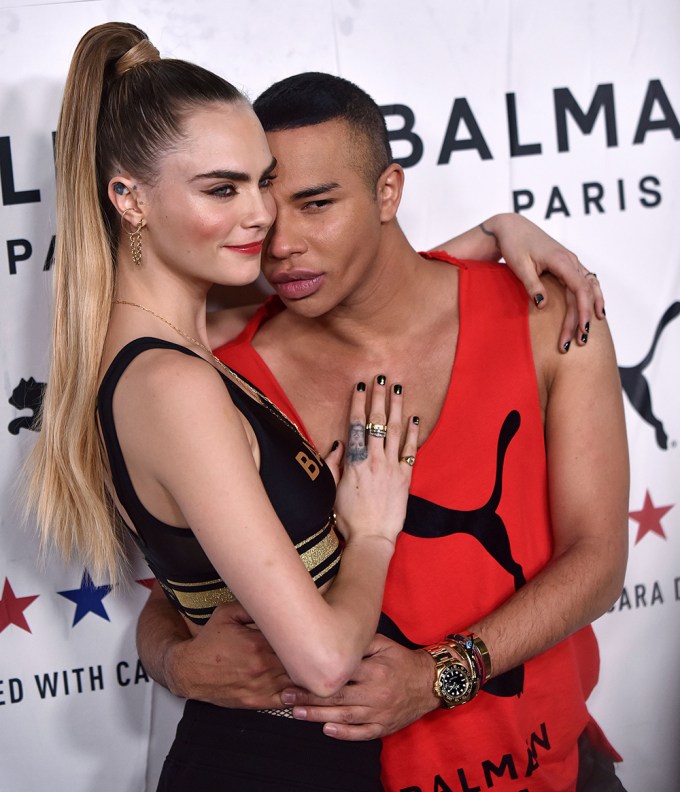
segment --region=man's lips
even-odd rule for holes
[[[255,255],[261,253],[263,245],[263,240],[259,240],[248,244],[231,246],[225,246],[227,249],[247,255]]]
[[[298,299],[310,296],[318,291],[322,284],[324,279],[324,273],[304,270],[292,270],[274,274],[269,280],[279,296],[285,299]]]

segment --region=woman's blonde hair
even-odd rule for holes
[[[41,412],[39,437],[29,462],[28,506],[35,512],[43,547],[52,542],[67,559],[77,552],[95,580],[108,578],[114,584],[119,578],[124,556],[121,525],[106,487],[107,465],[96,422],[96,403],[99,372],[115,285],[115,269],[120,219],[108,196],[108,182],[121,169],[148,183],[153,183],[161,156],[183,138],[183,120],[192,109],[207,103],[246,101],[237,89],[211,72],[181,60],[162,59],[143,31],[127,23],[107,23],[89,30],[77,45],[67,78],[56,136],[57,221],[51,370]]]

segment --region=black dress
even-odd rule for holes
[[[294,720],[287,711],[271,712],[227,709],[191,700],[187,703],[159,782],[158,792],[198,792],[218,790],[265,791],[269,792],[343,790],[358,792],[380,791],[380,741],[345,742],[324,736],[321,725]],[[317,586],[331,580],[336,573],[342,552],[331,520],[335,489],[332,475],[311,445],[300,435],[295,426],[256,389],[234,372],[245,388],[221,374],[232,401],[252,426],[260,448],[260,476],[270,501]],[[207,558],[191,529],[165,525],[142,505],[131,482],[115,430],[112,405],[116,384],[131,361],[148,349],[168,349],[199,357],[185,347],[156,338],[144,337],[127,344],[113,360],[100,385],[98,397],[99,418],[117,497],[134,524],[133,536],[169,600],[190,620],[203,625],[217,605],[236,599]]]

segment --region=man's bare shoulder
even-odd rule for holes
[[[551,275],[543,274],[541,278],[541,282],[549,299],[546,306],[538,309],[532,301],[530,305],[529,325],[533,355],[539,387],[546,395],[558,374],[564,378],[574,376],[592,380],[603,367],[611,368],[615,363],[613,344],[606,321],[596,321],[584,331],[580,331],[579,343],[571,342],[567,350],[560,347],[558,340],[565,309],[566,297],[564,287]]]
[[[207,315],[207,329],[209,342],[211,349],[216,349],[239,335],[255,312],[259,308],[259,304],[254,304],[210,311]]]

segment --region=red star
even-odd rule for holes
[[[155,582],[155,578],[153,576],[152,578],[140,579],[136,580],[137,583],[149,589],[153,588],[152,587]]]
[[[13,624],[30,633],[31,631],[25,618],[23,612],[39,595],[23,597],[16,597],[8,580],[6,577],[2,597],[0,600],[0,633],[11,624]]]
[[[666,536],[661,525],[661,518],[674,507],[671,505],[660,507],[655,507],[647,490],[645,496],[643,508],[638,511],[630,511],[629,517],[639,523],[638,533],[635,542],[636,545],[647,533],[654,532],[666,540]]]

